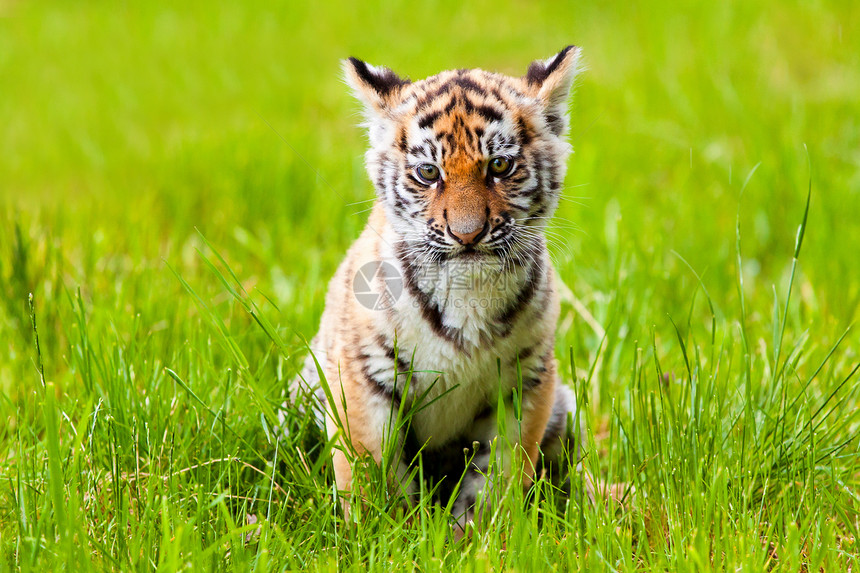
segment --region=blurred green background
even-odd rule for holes
[[[448,68],[477,67],[518,75],[571,42],[582,47],[586,66],[573,98],[571,139],[575,149],[551,242],[554,261],[572,294],[565,298],[558,338],[559,356],[572,352],[581,370],[595,363],[592,410],[604,422],[626,383],[638,344],[666,350],[666,371],[684,369],[670,318],[687,333],[710,339],[710,310],[699,292],[698,273],[715,306],[719,336],[736,360],[740,311],[735,226],[739,220],[746,315],[757,373],[768,373],[774,294],[784,302],[794,244],[810,178],[813,188],[809,223],[788,318],[787,343],[807,339],[818,357],[860,313],[860,1],[606,2],[195,2],[43,2],[0,0],[0,396],[0,459],[8,470],[21,461],[21,428],[30,432],[33,457],[45,450],[33,393],[37,383],[27,295],[35,295],[46,377],[56,383],[60,406],[74,423],[103,403],[129,437],[144,419],[157,437],[175,431],[183,459],[147,452],[153,473],[216,456],[205,414],[165,375],[165,366],[179,373],[205,404],[221,404],[242,436],[262,444],[261,413],[244,392],[251,378],[232,378],[236,362],[219,334],[221,325],[243,349],[267,400],[276,405],[303,352],[300,338],[314,335],[329,277],[364,223],[373,193],[362,164],[365,145],[356,105],[341,79],[340,59],[353,55],[417,79]],[[280,355],[203,261],[211,252],[201,234],[217,249],[297,354]],[[859,336],[852,330],[832,370],[838,374],[857,360]],[[177,273],[196,291],[201,304],[182,286]],[[730,370],[726,383],[731,387],[741,373]]]

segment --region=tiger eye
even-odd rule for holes
[[[416,173],[421,180],[426,183],[432,183],[438,180],[440,176],[439,168],[435,165],[427,163],[419,165],[416,169]]]
[[[508,173],[513,165],[509,158],[503,156],[499,156],[491,159],[489,163],[489,171],[496,176],[502,176]]]

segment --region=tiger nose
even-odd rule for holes
[[[480,228],[476,225],[452,228],[452,226],[448,225],[446,230],[449,235],[462,245],[469,246],[478,243],[484,236],[488,232],[489,228],[488,222],[485,220]]]

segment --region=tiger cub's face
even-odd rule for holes
[[[459,258],[498,258],[506,261],[521,257],[542,240],[540,231],[556,208],[570,149],[564,138],[567,130],[567,103],[580,52],[572,45],[551,58],[532,63],[524,77],[511,77],[476,69],[447,71],[420,81],[404,80],[386,68],[375,67],[353,58],[345,62],[346,79],[364,105],[371,147],[367,154],[367,167],[390,223],[413,254],[424,261],[443,261]]]

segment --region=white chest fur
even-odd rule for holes
[[[500,324],[500,319],[520,293],[529,277],[529,268],[516,267],[503,271],[499,264],[484,260],[460,262],[443,266],[427,266],[416,269],[411,278],[420,295],[406,288],[391,310],[377,318],[395,330],[399,355],[412,369],[408,396],[413,397],[424,396],[412,419],[412,426],[421,442],[444,443],[464,433],[478,412],[495,403],[499,395],[507,397],[518,382],[517,353],[539,344],[545,336],[544,331],[526,323],[515,326]]]

